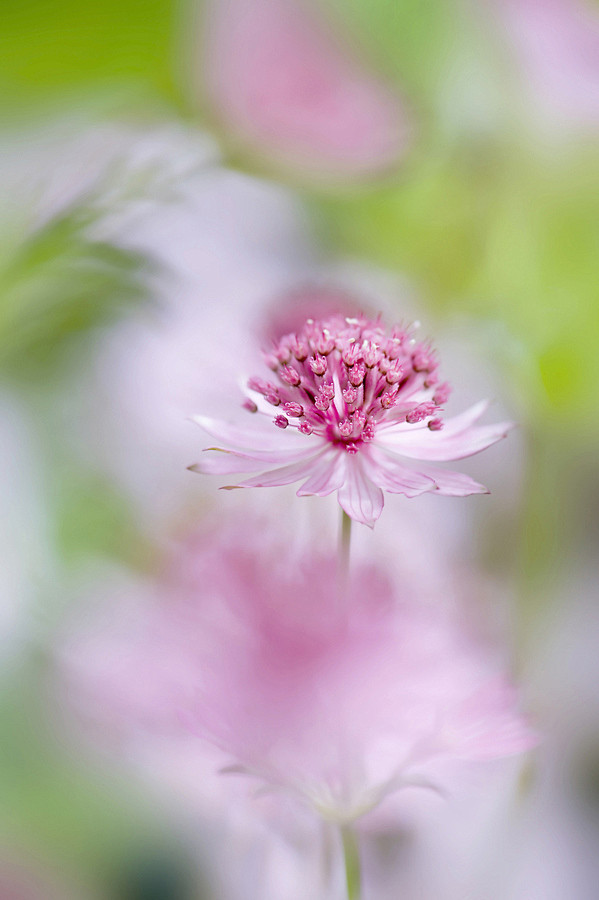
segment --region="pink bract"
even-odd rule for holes
[[[404,153],[408,140],[405,112],[398,97],[375,75],[371,73],[322,21],[316,6],[299,0],[210,0],[203,25],[205,46],[200,79],[216,114],[234,138],[294,172],[329,182],[362,179],[389,167]]]
[[[235,486],[241,488],[277,486],[302,482],[297,494],[324,496],[336,491],[341,508],[353,519],[372,527],[383,510],[383,491],[413,497],[432,491],[453,497],[486,492],[486,488],[465,475],[433,466],[429,462],[455,460],[478,453],[504,437],[512,424],[476,425],[488,405],[482,401],[458,416],[444,421],[441,414],[451,389],[439,380],[437,356],[429,345],[415,340],[412,329],[395,326],[388,333],[380,321],[334,315],[318,321],[309,319],[297,333],[284,336],[265,357],[274,379],[249,378],[244,406],[257,420],[254,428],[245,428],[200,415],[193,419],[223,446],[211,447],[191,470],[210,475],[258,471],[264,472]],[[259,425],[268,417],[271,421],[267,430]],[[404,458],[422,461],[416,466]]]

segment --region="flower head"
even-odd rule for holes
[[[90,716],[129,732],[133,744],[145,738],[164,754],[164,736],[185,746],[191,735],[198,766],[190,776],[192,783],[201,771],[204,744],[214,749],[214,767],[244,776],[261,787],[275,788],[330,820],[350,821],[374,810],[382,800],[406,786],[429,783],[447,787],[447,763],[490,760],[519,753],[536,743],[534,734],[517,711],[517,697],[494,650],[471,633],[448,596],[443,604],[425,602],[412,584],[396,592],[381,565],[356,563],[341,605],[334,602],[338,586],[336,560],[309,547],[292,556],[260,521],[247,527],[189,539],[175,557],[172,574],[150,586],[135,616],[127,612],[127,592],[115,594],[102,627],[91,627],[87,615],[83,632],[72,634],[63,653],[69,679],[69,696]]]
[[[247,382],[246,410],[267,416],[271,421],[269,430],[237,428],[204,416],[193,417],[202,428],[227,446],[209,448],[201,462],[190,468],[207,475],[269,470],[242,482],[237,487],[266,487],[302,482],[297,496],[327,495],[337,491],[340,505],[350,517],[372,527],[383,509],[383,490],[412,497],[430,491],[456,496],[485,492],[486,488],[464,475],[429,466],[428,462],[454,460],[479,452],[503,437],[511,425],[475,426],[487,405],[481,402],[460,416],[446,420],[441,416],[451,388],[439,379],[437,356],[429,344],[415,340],[413,329],[397,326],[387,331],[380,321],[336,315],[320,320],[308,319],[299,332],[282,337],[266,355],[266,362],[273,374],[269,380],[254,376]],[[416,469],[399,457],[424,460]]]

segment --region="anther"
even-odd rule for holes
[[[361,437],[364,442],[369,442],[373,440],[375,435],[375,428],[372,422],[367,421],[363,429]]]
[[[433,413],[436,408],[434,403],[427,403],[425,402],[416,407],[406,415],[406,422],[410,424],[415,424],[422,421]]]
[[[349,345],[345,346],[342,352],[342,359],[346,366],[351,367],[357,362],[361,354],[360,349],[356,343],[350,343]]]
[[[352,420],[354,427],[357,431],[361,431],[365,424],[366,420],[366,416],[363,410],[359,409],[352,415]]]
[[[266,393],[270,386],[266,381],[258,377],[253,376],[248,379],[247,385],[250,390],[254,391],[263,395]]]
[[[429,371],[435,367],[434,361],[430,355],[420,348],[414,352],[412,356],[412,361],[413,367],[416,372],[422,372]]]
[[[386,374],[386,380],[391,385],[397,384],[404,376],[405,372],[404,368],[398,360],[394,360],[391,364]]]
[[[384,392],[380,398],[380,402],[383,409],[391,409],[396,403],[398,390],[396,385],[395,388],[391,390]]]
[[[297,361],[302,362],[308,357],[310,351],[306,343],[296,338],[291,342],[291,348],[294,355]]]
[[[281,415],[277,415],[273,420],[275,425],[280,428],[283,429],[287,428],[289,424],[288,420],[285,416]]]
[[[271,405],[276,407],[280,405],[281,399],[276,389],[267,388],[264,394],[266,401]]]
[[[331,382],[326,382],[321,385],[320,390],[321,395],[329,401],[333,400],[335,393],[335,385]]]
[[[333,338],[327,330],[324,330],[318,334],[314,340],[314,348],[318,354],[326,356],[334,350],[335,346],[335,342]]]
[[[304,410],[301,404],[293,401],[289,401],[284,404],[283,408],[286,414],[291,417],[298,418],[304,414]]]
[[[321,376],[325,374],[327,370],[327,362],[326,357],[317,354],[308,360],[310,368],[315,375]]]
[[[366,368],[363,362],[359,361],[353,366],[349,375],[349,379],[351,383],[354,387],[358,387],[363,383],[365,375]]]
[[[450,396],[451,391],[451,387],[448,382],[444,382],[436,387],[434,396],[433,397],[433,402],[437,405],[441,406],[445,404]]]
[[[276,357],[281,364],[285,364],[289,362],[291,358],[291,352],[289,348],[285,343],[281,343],[278,348],[275,352]]]
[[[386,350],[386,354],[389,360],[394,360],[398,358],[401,353],[402,349],[402,342],[400,338],[396,337],[392,337],[387,341]]]
[[[362,351],[362,358],[367,368],[374,368],[380,361],[381,357],[381,353],[378,347],[373,342],[365,342]]]
[[[301,379],[299,374],[296,369],[289,365],[285,365],[281,370],[280,375],[281,379],[289,385],[292,386],[299,386]]]

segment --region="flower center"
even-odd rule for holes
[[[413,329],[396,326],[388,333],[380,321],[336,315],[319,321],[309,319],[298,333],[283,336],[266,356],[266,363],[276,376],[276,383],[253,377],[249,380],[248,389],[261,395],[275,410],[274,424],[280,428],[295,427],[305,435],[316,433],[335,445],[342,445],[347,452],[354,453],[374,438],[377,428],[383,424],[426,422],[431,430],[441,429],[443,422],[436,414],[449,396],[449,385],[438,383],[436,355],[428,344],[416,341]],[[258,407],[250,400],[245,407],[254,410]]]

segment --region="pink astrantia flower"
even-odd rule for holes
[[[444,605],[424,603],[409,587],[405,596],[396,594],[380,566],[356,564],[342,603],[335,603],[338,587],[336,560],[313,552],[289,554],[259,521],[251,527],[188,540],[175,559],[172,574],[152,587],[134,617],[127,609],[127,593],[115,593],[101,627],[90,625],[88,613],[83,631],[73,631],[62,654],[68,676],[68,696],[91,718],[101,721],[103,734],[115,723],[138,744],[144,732],[164,757],[160,736],[196,742],[198,769],[188,777],[197,781],[205,745],[212,747],[215,768],[248,778],[251,784],[283,791],[283,797],[332,821],[349,822],[368,813],[405,786],[453,785],[447,764],[469,765],[520,753],[535,744],[535,737],[517,710],[517,697],[496,651],[472,635],[448,596]]]
[[[236,139],[294,172],[329,182],[362,179],[390,167],[406,150],[408,131],[405,112],[399,98],[376,76],[366,69],[351,48],[346,46],[328,29],[315,8],[301,0],[210,0],[203,26],[205,45],[199,77],[217,116]]]
[[[475,454],[504,437],[511,424],[475,425],[488,405],[483,401],[460,415],[444,421],[441,414],[450,390],[448,385],[439,381],[437,357],[429,345],[416,341],[410,328],[395,327],[388,333],[379,321],[335,315],[319,321],[309,319],[297,333],[284,336],[266,357],[274,379],[249,378],[245,405],[249,412],[271,420],[268,429],[238,427],[201,415],[193,419],[224,446],[209,448],[192,470],[207,474],[264,471],[236,486],[242,488],[276,486],[302,482],[297,494],[325,496],[337,491],[339,503],[349,517],[372,527],[383,511],[383,491],[414,497],[432,491],[453,497],[485,492],[486,488],[466,475],[431,466],[430,462],[454,460]],[[421,460],[415,468],[405,458]]]

